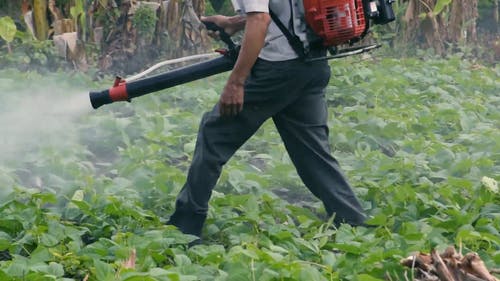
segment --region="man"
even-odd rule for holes
[[[207,213],[209,200],[213,189],[220,175],[222,167],[242,144],[255,133],[265,120],[272,118],[284,142],[286,148],[302,180],[315,196],[322,200],[328,214],[335,215],[335,223],[363,224],[365,217],[361,206],[341,171],[335,158],[331,155],[328,142],[327,109],[325,98],[325,89],[330,79],[330,69],[326,60],[306,62],[294,51],[283,33],[271,19],[269,9],[275,12],[281,22],[288,23],[291,31],[302,40],[309,56],[324,56],[326,52],[323,47],[316,47],[307,39],[311,37],[303,21],[302,1],[291,6],[289,1],[277,0],[234,0],[233,5],[242,15],[231,17],[219,16],[205,17],[202,21],[210,21],[225,29],[229,35],[244,28],[244,33],[239,56],[220,97],[218,104],[202,117],[192,163],[188,173],[187,180],[176,201],[176,209],[168,224],[176,225],[183,233],[200,236]]]

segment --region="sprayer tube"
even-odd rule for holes
[[[235,64],[234,60],[225,56],[224,56],[178,69],[162,74],[148,78],[131,82],[126,84],[128,95],[130,99],[161,90],[210,76],[231,70]]]
[[[151,77],[129,82],[124,84],[126,97],[122,99],[113,99],[113,88],[99,92],[90,92],[90,98],[94,110],[105,104],[111,103],[115,101],[123,100],[127,100],[164,89],[196,80],[231,70],[235,63],[235,59],[230,56],[221,56],[221,57],[184,67]]]

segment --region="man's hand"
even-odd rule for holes
[[[218,26],[224,29],[225,32],[230,36],[243,29],[245,24],[245,18],[241,16],[237,16],[229,17],[221,15],[216,15],[212,16],[202,16],[201,19],[202,22],[213,22]],[[219,39],[219,32],[209,31],[208,32],[209,36],[216,39]]]
[[[223,116],[236,116],[243,108],[244,94],[244,90],[243,83],[235,82],[229,80],[226,84],[220,97],[219,104],[219,113]]]

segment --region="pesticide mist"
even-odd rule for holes
[[[84,88],[72,87],[63,81],[59,83],[52,78],[47,81],[40,77],[40,79],[16,79],[0,78],[0,96],[2,101],[0,105],[0,166],[10,162],[16,162],[23,159],[25,153],[39,150],[42,144],[62,144],[74,136],[74,123],[81,117],[91,111],[88,95]]]

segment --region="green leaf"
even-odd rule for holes
[[[177,255],[175,255],[174,260],[176,265],[180,267],[191,265],[192,263],[188,256],[181,254]]]
[[[10,263],[5,272],[10,276],[15,277],[22,277],[26,275],[29,271],[28,263],[28,259],[27,259],[23,257],[16,256],[11,263]]]
[[[332,246],[337,249],[345,252],[354,254],[358,255],[362,253],[363,252],[361,248],[360,247],[359,242],[353,242],[348,244],[338,243],[334,243]]]
[[[73,195],[71,199],[73,201],[83,201],[84,199],[84,191],[82,190],[76,190]]]
[[[434,15],[436,15],[440,14],[445,7],[449,5],[452,1],[453,0],[438,0],[435,6],[433,11]]]
[[[56,246],[59,242],[59,240],[54,236],[50,234],[46,233],[43,233],[41,237],[41,244],[48,247],[52,247]]]
[[[82,212],[88,215],[94,215],[94,213],[92,211],[92,206],[88,203],[84,201],[72,200],[71,203],[78,207]]]
[[[11,241],[12,239],[10,235],[2,231],[0,231],[0,251],[2,251],[8,249],[11,245]]]
[[[226,279],[229,281],[244,281],[249,280],[247,281],[253,280],[249,277],[251,277],[251,273],[249,269],[249,265],[241,262],[236,262],[234,263],[229,263],[226,265],[227,269],[228,278]]]
[[[315,268],[311,266],[301,266],[298,270],[298,272],[294,272],[293,276],[295,280],[306,281],[313,281],[311,280],[318,281],[326,281],[327,279],[321,275],[321,273]]]
[[[30,259],[31,257],[30,262],[33,263],[43,263],[48,261],[52,259],[52,256],[47,248],[43,246],[39,245],[31,254]]]
[[[19,220],[15,219],[0,219],[0,230],[2,230],[10,234],[11,235],[17,235],[17,232],[21,231],[23,229],[23,225],[22,224]]]
[[[374,216],[366,221],[367,224],[373,225],[377,225],[381,226],[386,224],[388,221],[388,217],[382,213],[379,213]]]
[[[14,279],[8,276],[7,273],[6,273],[2,270],[0,270],[0,280],[9,281],[14,281]]]
[[[150,275],[149,273],[135,272],[128,272],[120,274],[122,275],[120,280],[125,281],[157,281],[159,280],[151,276],[148,275]]]
[[[102,280],[104,281],[109,280],[113,280],[115,273],[115,271],[111,265],[102,261],[95,259],[94,260],[94,265],[96,272],[96,276],[97,280]]]
[[[370,275],[366,274],[360,274],[358,275],[357,276],[357,280],[360,281],[385,281],[382,279],[376,278]]]
[[[9,43],[12,42],[16,33],[17,29],[14,22],[11,17],[6,16],[0,18],[0,37]]]
[[[50,262],[49,265],[48,273],[52,275],[57,277],[61,277],[64,276],[64,269],[62,265],[58,263],[52,262]]]
[[[40,192],[32,195],[33,198],[39,200],[39,204],[43,205],[44,204],[53,204],[57,203],[57,198],[55,194],[46,192]]]

